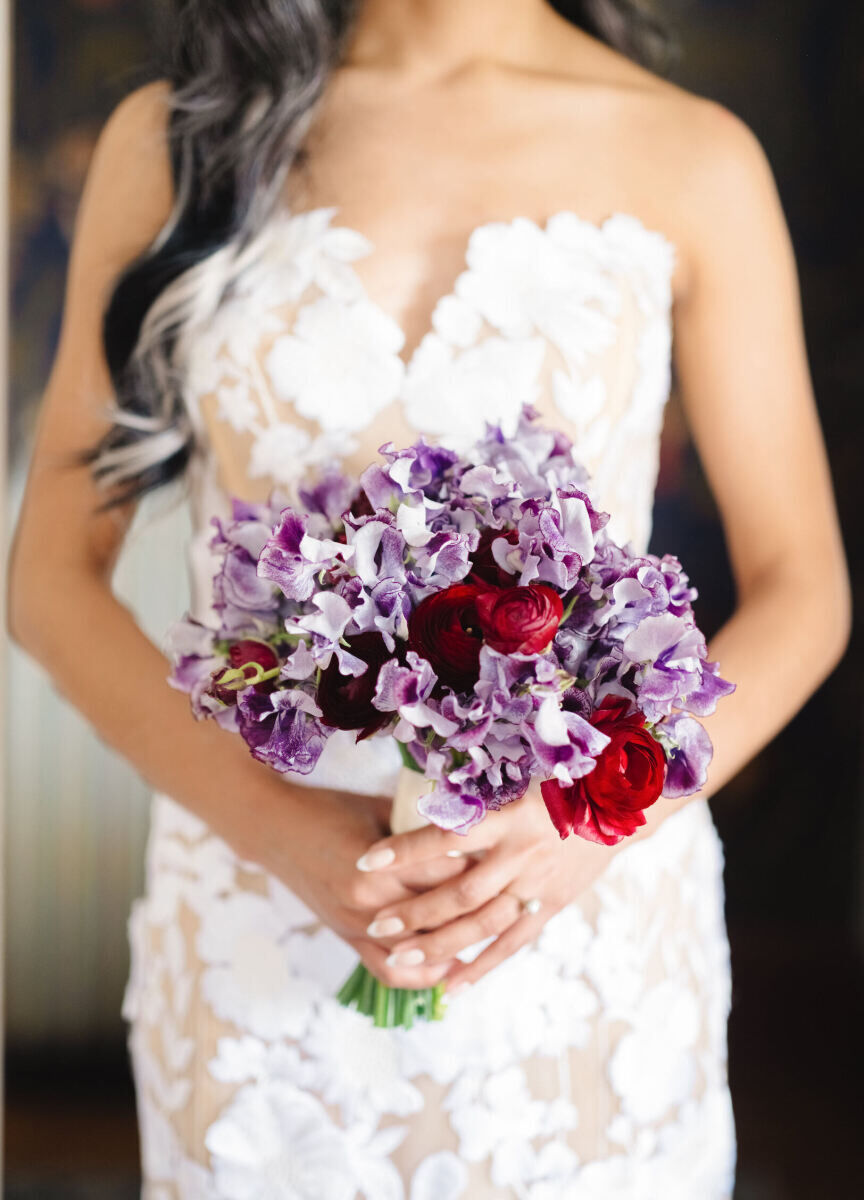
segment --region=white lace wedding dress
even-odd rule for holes
[[[585,896],[549,921],[540,937],[454,1001],[444,1023],[381,1031],[331,998],[357,957],[276,879],[238,857],[198,819],[165,795],[153,802],[146,889],[130,916],[132,968],[125,1001],[138,1097],[146,1200],[487,1200],[728,1200],[733,1186],[735,1134],[726,1074],[726,1022],[730,1001],[729,961],[723,909],[722,849],[705,800],[691,801],[648,838],[625,848]],[[187,342],[189,411],[199,445],[189,476],[197,529],[190,550],[195,615],[206,618],[211,574],[209,517],[226,511],[230,494],[259,499],[333,455],[359,471],[387,439],[404,446],[422,433],[462,449],[493,419],[511,428],[525,400],[574,438],[616,536],[644,550],[649,535],[662,417],[669,390],[674,243],[628,214],[617,213],[599,225],[562,211],[542,226],[525,219],[483,224],[468,239],[463,272],[434,310],[430,330],[406,360],[403,331],[369,296],[353,264],[376,253],[366,238],[338,225],[335,209],[277,216],[233,269],[231,295],[220,305],[202,276],[199,310]],[[400,763],[392,742],[336,734],[308,782],[373,793],[393,790]]]

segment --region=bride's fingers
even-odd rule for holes
[[[349,938],[348,941],[360,956],[365,966],[385,985],[396,988],[421,989],[436,986],[445,976],[448,970],[454,966],[453,961],[411,966],[401,966],[388,964],[388,951],[371,941],[361,938]]]
[[[497,937],[512,927],[522,915],[521,901],[506,890],[495,897],[483,906],[466,916],[455,920],[430,933],[404,939],[394,946],[387,960],[388,964],[395,967],[405,964],[437,964],[455,959],[460,952],[491,937]]]
[[[376,914],[368,929],[370,936],[388,938],[423,930],[434,930],[482,907],[504,890],[518,874],[521,860],[513,855],[491,854],[454,879],[413,897],[382,907]]]
[[[431,824],[410,832],[391,836],[375,842],[361,857],[356,864],[359,870],[368,872],[397,870],[431,859],[449,855],[460,857],[489,847],[495,843],[495,832],[487,818],[463,835],[445,831]]]
[[[465,857],[456,858],[446,856],[424,861],[398,871],[397,878],[406,886],[419,891],[434,887],[464,873],[472,864],[472,859]]]
[[[522,915],[472,962],[468,964],[458,962],[446,978],[446,994],[451,995],[476,982],[496,966],[538,937],[550,914],[541,911],[538,915]]]
[[[383,831],[389,831],[393,805],[393,797],[382,794],[365,797],[361,801],[366,803]]]

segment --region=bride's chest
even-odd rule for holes
[[[511,430],[524,403],[532,403],[545,421],[569,434],[591,473],[603,472],[616,447],[656,435],[669,387],[672,291],[676,249],[664,236],[622,212],[597,225],[564,211],[542,226],[528,219],[485,223],[472,231],[448,293],[436,296],[417,284],[421,264],[407,253],[397,273],[377,271],[374,248],[360,233],[334,224],[335,210],[321,208],[275,219],[220,280],[210,279],[182,350],[189,407],[202,450],[213,457],[225,492],[263,499],[275,482],[289,489],[303,475],[332,458],[359,474],[386,440],[405,445],[421,435],[465,450],[489,421]]]

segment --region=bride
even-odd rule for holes
[[[795,261],[770,169],[755,136],[731,113],[656,74],[662,33],[635,0],[247,0],[176,0],[164,74],[120,103],[99,139],[77,220],[62,330],[11,564],[11,630],[103,737],[136,766],[154,790],[146,889],[131,914],[132,969],[126,997],[147,1200],[303,1198],[728,1200],[734,1183],[735,1133],[726,1074],[726,1022],[731,997],[719,842],[706,801],[789,720],[841,657],[850,626],[847,576],[805,352]],[[194,616],[208,618],[211,516],[226,514],[231,496],[262,500],[275,484],[289,491],[332,458],[359,472],[387,439],[403,446],[421,434],[463,448],[493,419],[510,430],[524,401],[574,440],[618,539],[647,548],[661,425],[673,367],[695,443],[721,512],[737,585],[737,608],[708,649],[738,689],[706,723],[716,748],[707,786],[698,796],[656,804],[640,833],[612,848],[556,837],[536,788],[462,838],[431,828],[393,835],[387,819],[401,769],[393,741],[334,735],[312,776],[284,779],[253,761],[241,740],[190,718],[186,698],[167,687],[167,662],[111,593],[111,570],[141,496],[181,480],[196,522],[189,553]],[[414,988],[447,981],[447,1019],[408,1030],[380,1030],[331,998],[359,957],[386,983]]]

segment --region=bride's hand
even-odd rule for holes
[[[370,873],[357,869],[357,860],[388,832],[392,797],[368,796],[320,787],[294,787],[287,796],[282,780],[266,819],[247,823],[240,849],[245,857],[256,862],[285,882],[321,920],[356,950],[368,968],[393,986],[425,988],[438,982],[451,963],[437,963],[421,969],[394,971],[385,966],[387,951],[366,932],[379,909],[417,896],[420,889],[433,887],[466,871],[467,861],[434,854],[386,873]]]
[[[401,921],[405,928],[387,961],[392,970],[421,962],[425,968],[451,963],[447,973],[448,993],[477,980],[500,962],[536,938],[548,919],[579,896],[608,866],[616,848],[595,844],[574,836],[562,842],[550,820],[538,788],[532,787],[522,799],[490,814],[465,835],[447,833],[432,825],[410,833],[384,838],[373,847],[366,860],[379,865],[371,874],[379,878],[398,877],[405,871],[457,850],[470,857],[469,866],[459,877],[417,895],[386,904],[376,915],[376,922]],[[454,960],[458,953],[490,937],[497,939],[469,965]],[[524,912],[523,901],[539,901],[538,912]]]

